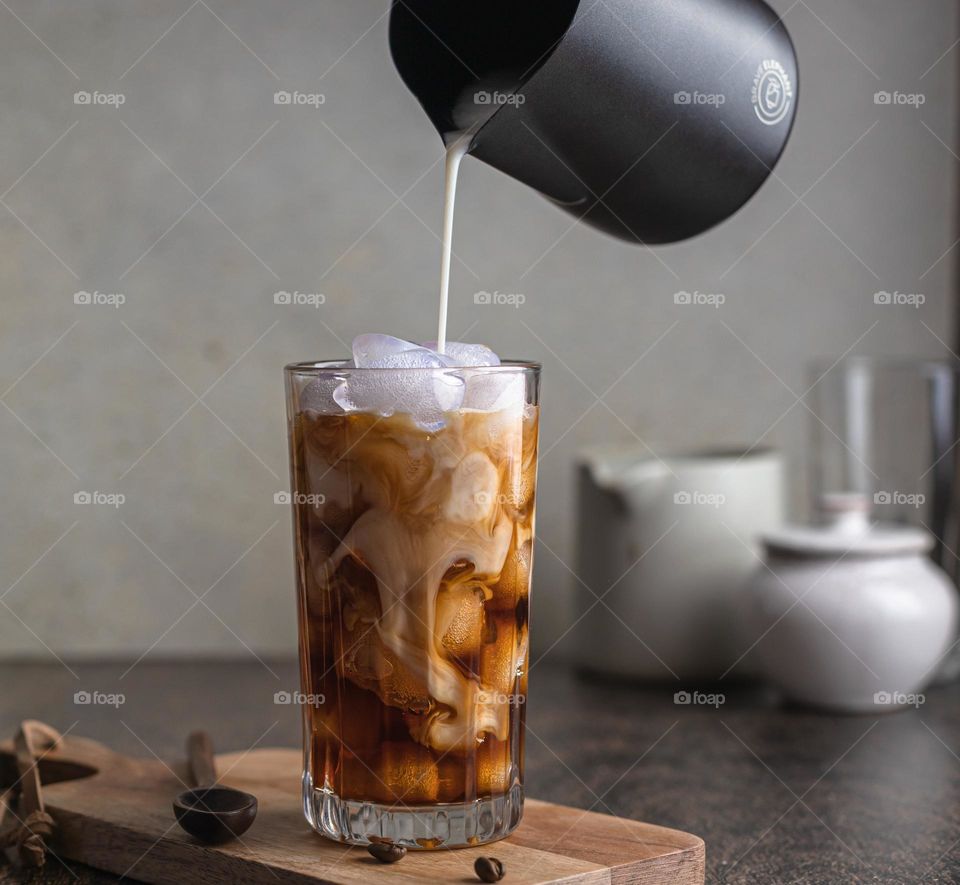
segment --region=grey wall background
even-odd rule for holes
[[[441,189],[441,142],[395,74],[386,52],[386,0],[86,2],[8,0],[0,26],[0,271],[2,275],[0,569],[0,653],[5,655],[290,654],[295,642],[289,514],[273,497],[287,485],[281,366],[294,359],[339,356],[358,332],[379,330],[413,338],[432,337],[436,315]],[[644,252],[579,227],[536,195],[472,160],[465,163],[457,233],[450,335],[489,342],[503,354],[541,359],[545,365],[542,481],[536,585],[538,645],[547,648],[572,620],[573,453],[588,441],[642,439],[657,452],[719,444],[783,446],[800,470],[808,421],[800,404],[808,358],[845,353],[945,356],[951,343],[957,232],[957,10],[949,0],[777,0],[800,51],[802,78],[799,120],[775,179],[733,220],[691,243]],[[725,294],[721,310],[674,305],[677,290]],[[522,309],[474,305],[477,290],[524,293]],[[873,304],[878,290],[926,294],[922,309]],[[276,306],[277,290],[325,294],[322,308]],[[877,90],[924,94],[922,108],[875,105]],[[274,105],[276,90],[324,94],[323,107]],[[73,104],[77,90],[124,94],[123,106]],[[76,291],[124,294],[122,307],[74,304]],[[123,505],[74,504],[75,493],[123,494]]]

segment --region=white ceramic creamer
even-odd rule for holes
[[[638,446],[600,446],[582,451],[579,462],[577,617],[575,652],[578,666],[596,673],[649,680],[713,681],[743,671],[732,669],[754,641],[744,627],[746,583],[758,563],[757,536],[781,524],[785,515],[782,456],[772,451],[717,453],[657,459]]]

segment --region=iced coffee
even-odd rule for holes
[[[417,849],[480,844],[505,836],[518,824],[521,815],[530,582],[533,548],[538,422],[538,366],[525,364],[476,365],[497,358],[453,344],[440,359],[428,346],[409,356],[378,357],[385,368],[372,367],[385,343],[372,341],[373,354],[364,354],[361,343],[360,362],[296,365],[287,372],[303,695],[315,702],[304,706],[304,806],[312,826],[326,836],[348,842],[392,841]]]

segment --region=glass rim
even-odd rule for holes
[[[488,374],[516,372],[528,372],[539,373],[543,366],[536,361],[513,360],[503,360],[499,366],[442,366],[418,368],[358,368],[346,365],[351,361],[344,359],[338,360],[327,360],[296,362],[288,364],[284,367],[284,374],[310,376],[326,374],[361,373],[452,372],[468,371]]]

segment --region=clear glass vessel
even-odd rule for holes
[[[481,845],[508,835],[520,822],[523,805],[523,759],[539,408],[539,365],[513,362],[494,368],[418,369],[353,369],[340,362],[288,365],[286,373],[297,582],[304,735],[303,804],[308,822],[320,834],[345,843],[393,842],[416,850]],[[368,392],[380,384],[400,385],[396,410],[342,411],[337,405],[344,384]],[[466,388],[465,406],[416,417],[399,409],[422,389],[431,395],[452,385]]]
[[[916,525],[933,535],[932,559],[960,586],[960,562],[954,552],[960,548],[960,448],[957,443],[960,432],[960,362],[949,360],[876,358],[853,356],[836,363],[816,363],[811,368],[810,405],[813,461],[812,494],[814,502],[831,493],[852,493],[865,499],[872,521]],[[948,682],[960,678],[960,646],[956,646],[942,665],[937,681]]]

